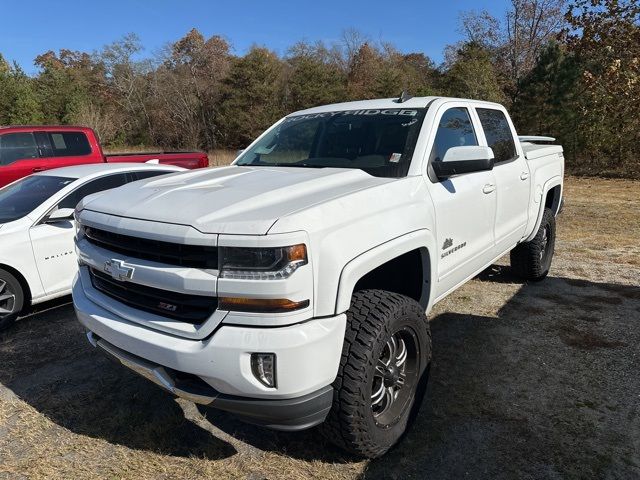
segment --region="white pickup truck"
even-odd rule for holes
[[[366,457],[381,456],[400,439],[421,403],[431,357],[431,340],[427,315],[434,304],[510,251],[513,271],[525,279],[540,280],[548,274],[554,250],[555,220],[561,205],[564,163],[561,146],[539,144],[543,137],[518,138],[505,108],[495,103],[438,97],[396,99],[372,100],[323,106],[291,114],[274,125],[244,150],[231,166],[170,175],[88,197],[78,205],[76,244],[80,267],[73,288],[74,306],[91,344],[177,396],[231,412],[252,423],[283,430],[299,430],[320,424],[329,439],[347,450]]]

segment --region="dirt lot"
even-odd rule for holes
[[[228,415],[172,399],[150,383],[100,357],[87,343],[67,300],[45,306],[0,337],[0,478],[270,478],[569,478],[640,478],[640,182],[568,179],[565,210],[560,219],[557,254],[550,276],[542,283],[524,285],[510,275],[505,258],[437,306],[430,316],[434,343],[434,359],[428,393],[415,426],[401,445],[379,461],[356,461],[330,446],[314,431],[292,434],[277,433],[242,424]]]

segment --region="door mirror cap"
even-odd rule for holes
[[[55,223],[59,222],[72,220],[74,213],[74,209],[70,208],[60,208],[50,213],[48,217],[46,218],[45,223]]]
[[[494,155],[493,151],[490,147],[478,146],[459,146],[450,148],[447,150],[442,161],[437,161],[432,163],[433,168],[436,175],[439,180],[448,178],[454,175],[483,171],[492,170],[494,165]]]

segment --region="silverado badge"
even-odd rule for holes
[[[447,238],[444,242],[442,249],[444,250],[451,247],[453,244],[453,239],[451,238]]]

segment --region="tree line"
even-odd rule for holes
[[[464,12],[459,18],[461,41],[445,48],[443,63],[438,66],[422,52],[404,53],[385,41],[372,41],[356,30],[347,30],[339,43],[299,41],[280,56],[264,46],[253,46],[243,55],[235,55],[228,40],[217,35],[206,39],[196,28],[152,56],[144,57],[141,43],[133,33],[93,53],[66,50],[50,51],[36,57],[37,74],[29,76],[16,64],[8,64],[0,54],[0,124],[81,124],[93,127],[107,146],[157,145],[169,149],[197,148],[206,150],[242,148],[277,119],[290,112],[322,104],[351,100],[397,96],[404,90],[415,96],[436,95],[456,96],[501,102],[509,108],[519,133],[555,136],[564,146],[568,169],[577,174],[640,177],[640,4],[635,0],[512,0],[504,17],[495,17],[484,11]]]

